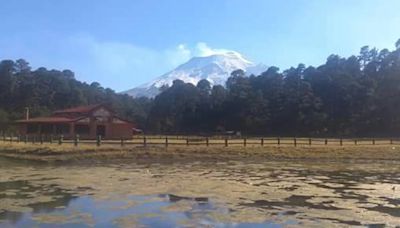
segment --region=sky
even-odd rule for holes
[[[209,55],[223,49],[236,51],[255,63],[262,63],[268,66],[276,66],[283,70],[300,63],[317,66],[324,63],[329,54],[336,54],[345,57],[358,53],[362,46],[367,45],[372,47],[393,49],[395,43],[400,37],[400,0],[208,0],[104,0],[100,1],[86,0],[1,0],[0,5],[0,59],[17,59],[22,58],[28,61],[34,69],[42,66],[51,69],[71,69],[77,79],[90,83],[96,81],[116,91],[123,91],[147,82],[169,71],[193,57]]]

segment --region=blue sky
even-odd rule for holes
[[[302,63],[309,65],[318,65],[323,63],[328,55],[334,53],[345,57],[358,53],[361,46],[368,45],[379,48],[394,49],[394,44],[400,37],[400,0],[394,0],[212,0],[105,0],[101,1],[83,0],[16,0],[0,2],[1,33],[0,38],[0,59],[13,59],[24,58],[35,68],[42,66],[52,69],[70,69],[75,72],[77,79],[89,82],[96,81],[117,91],[126,90],[146,82],[170,70],[194,56],[203,55],[217,49],[226,49],[238,51],[255,63],[261,62],[269,66],[274,65],[282,69]]]

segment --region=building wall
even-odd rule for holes
[[[133,125],[129,123],[122,123],[118,124],[112,123],[100,123],[92,122],[88,124],[89,126],[89,134],[79,134],[80,139],[96,139],[97,137],[96,130],[98,125],[102,125],[105,126],[105,135],[104,139],[131,139],[133,134],[132,129]],[[42,132],[27,133],[27,124],[19,124],[19,135],[37,136],[42,135]],[[64,133],[63,135],[65,139],[70,139],[74,138],[77,134],[75,125],[77,123],[71,123],[70,128],[68,133]],[[54,132],[53,131],[53,136],[60,135]],[[50,135],[48,134],[43,134],[44,135]]]
[[[63,123],[68,125],[69,129],[62,133],[65,139],[75,138],[78,133],[81,139],[96,139],[98,134],[97,129],[98,126],[105,126],[105,135],[104,139],[131,139],[133,134],[132,129],[134,126],[130,123],[119,118],[114,116],[112,112],[107,109],[103,107],[101,107],[91,112],[87,117],[79,119],[75,122],[69,123]],[[44,133],[40,131],[41,128],[40,123],[38,128],[38,132],[32,133],[28,133],[28,124],[38,124],[38,123],[19,123],[19,130],[21,135],[39,135]],[[89,130],[87,134],[83,134],[82,132],[76,132],[77,128],[76,125],[85,125],[89,126]],[[57,127],[53,126],[53,135],[59,135],[56,131]],[[49,122],[45,124],[47,125],[51,124],[56,125],[56,123]],[[63,113],[59,113],[58,116],[63,116]],[[47,136],[50,133],[46,132]]]
[[[133,132],[132,131],[133,126],[130,124],[111,124],[108,133],[110,136],[110,138],[114,138],[119,139],[123,138],[124,139],[132,139]]]

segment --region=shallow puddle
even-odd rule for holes
[[[0,227],[9,227],[99,227],[291,227],[366,226],[375,227],[400,225],[400,164],[395,162],[378,163],[364,162],[329,162],[281,161],[277,162],[254,160],[220,162],[212,161],[165,163],[125,161],[114,161],[91,163],[46,165],[40,163],[16,161],[0,158]]]

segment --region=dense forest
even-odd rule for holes
[[[302,64],[283,71],[276,67],[271,67],[260,75],[246,76],[242,70],[233,71],[225,86],[218,85],[211,87],[207,80],[201,80],[196,86],[176,79],[171,87],[163,87],[161,93],[153,99],[141,98],[134,98],[116,93],[112,90],[103,88],[97,83],[88,84],[77,81],[70,70],[59,71],[42,68],[32,71],[28,63],[24,60],[11,61],[6,59],[0,63],[0,123],[4,129],[13,120],[21,118],[25,107],[30,106],[33,115],[45,115],[56,109],[85,104],[100,103],[110,104],[120,115],[135,122],[148,133],[189,134],[210,134],[227,131],[239,131],[248,135],[313,136],[400,136],[400,39],[395,50],[362,47],[359,54],[345,58],[335,55],[329,56],[325,64],[315,67]]]
[[[0,129],[12,128],[12,124],[13,120],[24,119],[25,107],[30,107],[31,117],[50,115],[55,110],[82,105],[102,103],[108,104],[119,113],[122,117],[140,123],[142,128],[145,126],[141,124],[146,122],[146,117],[150,107],[151,101],[145,98],[135,99],[127,95],[118,94],[110,89],[101,87],[99,83],[95,82],[89,84],[81,82],[75,79],[73,71],[67,70],[62,71],[54,70],[48,70],[43,67],[33,71],[27,61],[20,59],[16,61],[8,60],[4,60],[0,62]]]
[[[173,85],[155,98],[148,117],[148,128],[157,132],[181,132],[188,133],[207,132],[221,130],[235,130],[247,134],[273,135],[326,136],[400,136],[400,39],[394,51],[372,49],[367,46],[363,47],[358,55],[347,58],[343,58],[337,55],[328,56],[326,63],[318,67],[306,67],[303,63],[282,72],[276,67],[271,67],[261,75],[246,77],[243,71],[238,70],[233,73],[226,83],[226,87],[219,86],[210,87],[208,81],[202,80],[196,86],[176,80]]]

